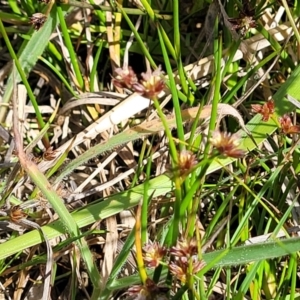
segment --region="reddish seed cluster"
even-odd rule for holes
[[[275,107],[274,102],[273,100],[268,101],[262,105],[256,104],[252,105],[252,109],[253,111],[262,115],[262,120],[264,121],[268,121],[275,111]],[[278,119],[282,133],[287,135],[288,134],[299,134],[300,132],[300,126],[298,125],[294,125],[292,122],[291,117],[286,114],[284,115]]]
[[[268,121],[270,117],[274,114],[275,109],[274,102],[273,100],[270,100],[268,101],[262,105],[256,104],[251,105],[253,111],[262,115],[262,120],[264,121]]]
[[[184,239],[180,241],[177,241],[176,246],[174,246],[171,248],[170,253],[176,257],[180,257],[180,258],[184,257],[188,259],[198,253],[197,241],[194,239],[189,240],[185,239]]]
[[[171,262],[169,266],[170,271],[177,279],[181,281],[182,284],[186,283],[188,276],[192,276],[198,273],[205,265],[204,261],[199,260],[195,257],[194,257],[188,262],[178,258],[175,262]],[[189,265],[190,261],[192,265],[190,269]]]
[[[152,99],[156,97],[163,90],[165,86],[165,82],[162,78],[162,73],[160,65],[154,72],[148,71],[147,73],[143,73],[141,74],[142,78],[142,80],[138,83],[134,85],[134,87],[135,91],[143,95],[148,98]]]
[[[135,73],[130,66],[129,68],[118,68],[114,71],[117,75],[117,76],[113,78],[113,83],[116,87],[125,88],[132,90],[135,83],[136,84],[138,81],[138,79]]]
[[[251,17],[246,16],[243,18],[233,18],[229,19],[229,21],[232,25],[233,29],[238,30],[240,34],[244,37],[248,32],[251,28],[255,28],[256,26],[256,21]]]
[[[285,134],[299,134],[300,132],[300,126],[298,125],[293,125],[293,124],[290,117],[289,116],[285,114],[285,115],[279,118],[279,120],[282,132]]]

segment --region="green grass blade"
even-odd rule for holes
[[[12,57],[15,61],[18,72],[15,79],[16,83],[20,82],[22,80],[25,85],[36,114],[40,126],[42,129],[45,125],[38,107],[35,97],[27,80],[26,77],[32,69],[37,61],[39,56],[42,54],[54,29],[57,25],[55,4],[50,13],[47,20],[43,26],[40,30],[33,33],[29,41],[24,41],[21,52],[19,53],[17,57],[11,45],[9,40],[6,41],[8,48]],[[13,78],[12,73],[8,79],[6,87],[5,92],[2,99],[2,103],[8,103],[12,94],[13,88]],[[8,107],[9,106],[2,105],[0,108],[0,123],[4,122]],[[0,32],[2,32],[3,38],[7,37],[5,31],[3,24],[0,19]]]
[[[76,53],[75,52],[73,46],[64,17],[64,13],[61,7],[57,5],[57,11],[60,24],[62,31],[62,35],[69,53],[72,66],[77,80],[77,84],[78,84],[82,91],[84,91],[84,82],[81,71],[79,65]]]
[[[241,246],[233,248],[228,251],[227,249],[223,250],[219,250],[212,252],[204,254],[203,258],[208,265],[211,262],[216,261],[212,267],[226,266],[243,265],[252,262],[257,261],[290,255],[296,252],[300,251],[300,238],[291,238],[288,239],[273,241],[257,244]],[[218,258],[221,257],[221,259]]]
[[[105,199],[101,202],[88,206],[82,210],[75,212],[71,214],[78,227],[81,228],[101,219],[105,219],[122,211],[133,207],[137,205],[143,196],[144,192],[144,185],[142,184],[126,192],[114,195]],[[0,244],[0,260],[5,258],[18,252],[38,244],[42,242],[39,232],[36,229],[4,243]],[[152,179],[149,184],[148,196],[156,197],[167,193],[171,187],[169,178],[166,176],[161,176],[158,178]],[[51,239],[59,236],[65,233],[65,227],[62,222],[59,220],[42,227],[43,230],[48,238]]]

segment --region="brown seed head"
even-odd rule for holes
[[[52,149],[54,148],[53,147],[49,147],[43,154],[43,159],[47,161],[50,161],[56,158],[57,151]]]
[[[202,260],[198,260],[197,256],[194,256],[187,260],[178,259],[173,262],[170,263],[169,268],[170,272],[179,280],[183,283],[185,283],[188,277],[192,276],[196,274],[205,266],[205,262]],[[190,262],[192,264],[190,269],[189,266]]]
[[[182,150],[184,151],[179,152],[178,159],[178,168],[180,172],[181,175],[185,174],[192,170],[195,165],[197,165],[198,161],[196,157],[192,152],[187,150]]]
[[[10,211],[9,215],[10,219],[12,222],[17,223],[21,220],[26,218],[27,216],[27,214],[21,209],[19,205],[15,205],[17,206],[13,206]]]
[[[170,254],[175,256],[179,258],[181,258],[185,257],[187,261],[191,256],[192,256],[197,254],[198,252],[197,242],[196,239],[190,239],[192,240],[183,239],[185,240],[177,241],[176,246],[173,246],[170,251]]]
[[[43,25],[47,19],[46,15],[45,15],[41,13],[37,13],[33,14],[30,18],[30,22],[29,23],[34,25],[34,29],[38,31]]]
[[[226,157],[241,158],[245,156],[245,151],[241,149],[237,149],[240,143],[239,139],[240,139],[238,134],[233,134],[224,132],[216,131],[212,132],[212,136],[210,140],[211,144],[217,149],[220,154],[226,156]]]
[[[149,278],[147,278],[145,284],[146,285],[134,286],[130,287],[127,292],[128,295],[135,298],[132,299],[139,300],[155,300],[153,299],[160,300],[166,300],[168,299],[166,295],[168,293],[169,289],[168,287],[160,286],[157,285],[154,281]]]
[[[179,280],[183,283],[187,282],[186,281],[187,269],[187,264],[180,263],[180,261],[177,261],[177,263],[173,262],[172,261],[169,265],[169,269],[172,274]]]
[[[286,114],[285,115],[279,118],[279,120],[282,132],[285,134],[299,134],[300,132],[300,126],[298,125],[293,125],[293,124],[290,117]]]
[[[136,84],[138,81],[137,77],[135,73],[131,67],[130,66],[127,68],[117,68],[114,72],[118,75],[114,78],[113,79],[113,83],[116,87],[132,89],[134,84]]]
[[[270,100],[268,101],[262,105],[256,104],[251,105],[253,111],[262,115],[262,120],[264,121],[268,121],[270,117],[274,112],[275,108],[274,101],[272,100]]]

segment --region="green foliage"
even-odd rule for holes
[[[9,1],[0,10],[0,40],[7,62],[13,59],[19,74],[8,72],[0,113],[0,122],[4,125],[10,122],[10,99],[18,84],[24,84],[30,102],[34,108],[34,118],[26,112],[24,147],[45,152],[42,161],[26,165],[20,160],[26,173],[16,167],[17,175],[6,178],[1,172],[4,220],[18,223],[7,206],[8,202],[25,206],[34,198],[40,210],[28,212],[28,219],[37,219],[46,238],[57,242],[52,248],[57,258],[52,276],[53,285],[60,289],[59,281],[70,283],[72,297],[82,297],[76,275],[79,269],[88,272],[88,289],[81,288],[93,299],[116,299],[118,291],[126,291],[136,284],[146,299],[205,299],[220,294],[227,299],[297,299],[299,238],[293,237],[292,228],[299,220],[297,207],[299,190],[299,129],[292,119],[279,119],[298,111],[286,95],[299,99],[300,81],[296,44],[300,39],[293,16],[300,10],[297,0],[292,8],[283,0],[289,26],[279,20],[280,30],[270,29],[265,20],[279,11],[278,4],[269,5],[267,15],[262,2],[231,0],[223,7],[220,1],[195,1],[188,6],[183,1],[161,2],[142,0],[135,5],[127,1],[110,1],[109,5],[72,1],[43,4],[34,1]],[[22,236],[15,231],[2,236],[0,247],[0,274],[4,279],[21,274],[22,270],[34,270],[49,260],[43,247],[43,237],[38,229],[28,228]],[[141,231],[120,226],[121,214],[130,211]],[[52,118],[43,112],[44,106],[54,109],[49,96],[62,99],[60,106],[64,113],[54,111]],[[37,31],[27,21],[38,12],[44,13],[47,20]],[[122,273],[131,255],[137,258],[138,269],[126,275]],[[240,118],[223,118],[234,113],[220,111],[220,104],[229,104]],[[220,127],[224,131],[238,132],[240,138],[238,148],[236,136],[213,132]],[[58,218],[54,222],[45,217],[46,206]],[[140,98],[140,103],[131,102],[132,114],[122,104]],[[50,85],[41,93],[38,83],[43,79]],[[191,116],[182,106],[199,106]],[[137,105],[149,110],[149,114],[138,114]],[[148,120],[151,111],[155,111],[159,119],[152,121]],[[152,73],[160,64],[166,75]],[[125,243],[117,252],[114,238]],[[0,151],[5,157],[8,146],[3,142]],[[29,129],[36,129],[41,133],[33,138]],[[146,91],[152,100],[142,104]],[[126,86],[123,76],[135,82]],[[148,268],[149,261],[157,264],[155,269]],[[78,7],[84,13],[78,17],[75,12]],[[159,84],[163,77],[165,81],[164,91]],[[124,94],[139,91],[126,99]],[[164,255],[149,250],[159,248]],[[27,174],[31,184],[24,184]],[[123,120],[128,120],[129,129],[125,127]],[[161,147],[168,155],[156,151]],[[132,66],[133,74],[125,72]],[[284,130],[297,131],[292,135]],[[167,138],[158,135],[162,130]],[[58,114],[63,120],[53,119]],[[107,160],[109,155],[113,157],[109,164]],[[18,288],[10,286],[10,292]],[[49,205],[39,204],[46,200]],[[18,124],[8,124],[15,128]]]

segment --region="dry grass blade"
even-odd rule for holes
[[[107,281],[108,278],[111,273],[113,267],[114,259],[116,255],[118,241],[118,237],[117,224],[116,216],[113,216],[107,219],[106,220],[106,226],[107,232],[105,240],[104,253],[104,255],[102,267],[102,280],[101,285],[103,289],[105,288]]]
[[[299,101],[293,97],[289,95],[287,95],[287,99],[294,105],[298,108],[300,108],[300,101]]]
[[[223,21],[225,25],[229,30],[234,40],[238,40],[239,38],[239,36],[234,29],[232,24],[229,21],[229,17],[226,12],[223,5],[220,0],[218,0],[218,4],[220,12],[222,16]]]
[[[78,238],[80,235],[80,231],[76,223],[65,206],[60,196],[55,192],[44,174],[40,171],[35,163],[29,159],[24,151],[21,136],[17,127],[18,122],[17,111],[17,106],[16,99],[14,96],[13,115],[14,131],[16,147],[16,151],[21,165],[25,171],[49,201],[51,205],[58,215],[64,225],[64,232],[68,234],[74,238]],[[100,278],[98,270],[95,266],[93,260],[92,255],[84,238],[76,240],[77,246],[78,246],[88,272],[93,284],[94,289],[93,290],[92,298],[96,299],[99,295],[100,291],[99,284],[100,286]]]
[[[47,259],[45,276],[43,294],[43,299],[49,299],[50,295],[50,290],[51,274],[53,262],[53,254],[52,249],[46,236],[40,226],[36,223],[19,217],[20,215],[19,210],[13,208],[14,214],[19,218],[14,218],[12,213],[11,215],[11,219],[21,225],[29,226],[38,230],[42,236],[46,244],[47,250]],[[18,115],[17,88],[15,79],[14,75],[13,101],[13,125],[15,141],[15,145],[16,149],[21,165],[25,168],[30,168],[27,166],[33,164],[28,158],[24,150],[21,136],[18,127],[19,129]],[[15,66],[12,71],[15,72]]]
[[[209,56],[204,58],[194,63],[185,66],[185,71],[188,72],[192,80],[196,80],[200,78],[204,77],[211,73],[213,68],[214,58],[213,54]],[[244,40],[241,46],[243,49],[236,52],[232,61],[237,61],[243,58],[244,54],[244,51],[249,51],[254,52],[259,51],[265,49],[270,46],[270,42],[264,38],[261,34],[258,34],[246,40]],[[288,23],[282,24],[275,28],[270,30],[269,33],[271,36],[279,42],[285,41],[290,35],[293,35],[293,31],[290,25]],[[178,74],[175,79],[179,82]],[[222,52],[226,55],[227,49]]]
[[[55,183],[59,182],[76,168],[97,155],[111,150],[117,148],[130,142],[159,132],[165,129],[160,119],[155,119],[153,120],[144,122],[140,125],[136,126],[110,138],[108,141],[103,144],[99,144],[91,148],[75,159],[63,169],[59,176],[56,179]],[[218,116],[221,118],[228,115],[237,119],[242,129],[251,137],[246,127],[242,117],[238,111],[235,108],[228,104],[219,103],[218,106]],[[196,107],[188,109],[182,111],[182,118],[183,122],[192,122],[198,115],[199,107]],[[212,106],[208,105],[204,106],[200,114],[200,119],[206,119],[210,118]],[[175,116],[173,115],[167,117],[167,124],[169,128],[176,128],[176,123]],[[94,192],[103,189],[101,187],[94,189]]]
[[[100,92],[96,93],[86,93],[82,94],[79,98],[72,98],[66,102],[62,108],[60,109],[59,114],[62,115],[66,114],[68,111],[74,109],[74,108],[82,105],[95,104],[113,106],[117,105],[120,101],[119,98],[123,99],[122,100],[126,98],[126,95],[119,94],[117,93]]]
[[[86,128],[81,132],[71,141],[70,140],[57,149],[56,148],[57,155],[57,159],[66,151],[72,142],[72,148],[80,144],[85,141],[88,141],[95,138],[99,134],[104,131],[110,129],[124,120],[129,118],[135,114],[148,107],[151,103],[149,99],[143,97],[136,93],[131,95],[126,99],[119,104],[113,109]],[[39,166],[42,171],[48,169],[55,164],[56,160],[51,161],[43,162]]]
[[[47,260],[45,269],[45,273],[43,277],[43,289],[42,287],[43,292],[42,299],[46,300],[50,298],[51,286],[51,277],[53,266],[53,253],[52,248],[47,237],[40,226],[36,223],[32,221],[26,219],[22,217],[23,218],[14,218],[13,220],[13,214],[21,214],[17,211],[21,209],[17,207],[13,207],[12,209],[11,218],[12,221],[17,224],[26,227],[30,227],[38,230],[42,237],[42,238],[46,245],[47,253]]]

